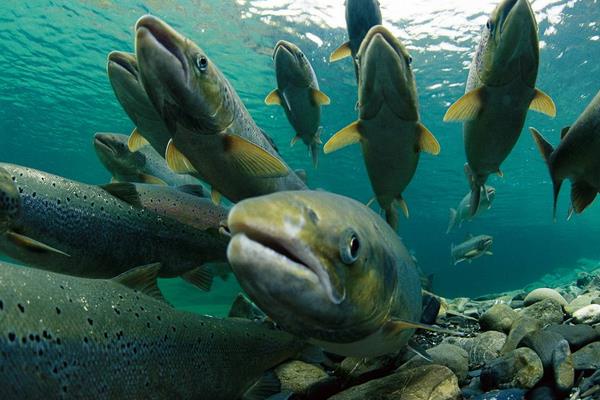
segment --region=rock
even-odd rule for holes
[[[540,330],[528,334],[523,338],[519,344],[519,347],[527,347],[535,351],[542,362],[545,369],[552,367],[553,353],[556,347],[563,341],[568,345],[568,343],[559,333],[542,330]]]
[[[593,299],[591,303],[591,304],[595,304],[600,305],[600,297],[596,297],[598,298]]]
[[[511,300],[510,307],[513,309],[519,309],[524,307],[524,301],[520,300],[513,300],[512,302]]]
[[[544,373],[542,362],[534,351],[526,347],[522,347],[503,355],[497,359],[489,361],[483,368],[481,374],[481,386],[486,391],[500,387],[505,388],[518,388],[529,389],[535,386],[540,380]]]
[[[460,391],[456,377],[449,368],[437,365],[430,365],[408,369],[401,369],[397,372],[389,376],[352,387],[330,398],[330,400],[361,400],[366,399],[389,400],[454,400],[460,397]]]
[[[321,368],[315,365],[306,363],[301,361],[290,361],[275,368],[275,373],[281,384],[281,392],[289,391],[298,394],[304,394],[314,385],[329,378],[329,375]]]
[[[503,390],[495,390],[479,395],[475,397],[471,398],[471,400],[523,400],[525,395],[526,391],[521,389],[507,389]]]
[[[464,338],[448,337],[443,340],[442,343],[453,344],[459,346],[469,354],[469,366],[471,370],[483,364],[488,361],[498,357],[507,337],[504,333],[493,331],[488,331],[482,333],[476,337],[472,338]]]
[[[573,322],[580,324],[584,324],[593,325],[600,322],[600,305],[596,304],[591,304],[581,308],[573,313]]]
[[[582,393],[585,393],[591,390],[595,387],[600,387],[600,369],[597,370],[597,371],[593,373],[590,377],[584,378],[582,380],[580,384],[579,385],[579,390],[580,388]]]
[[[548,299],[552,299],[558,302],[562,306],[566,306],[568,303],[561,294],[557,291],[553,289],[547,288],[539,288],[532,291],[525,297],[524,301],[524,305],[528,306],[543,300]]]
[[[595,298],[600,297],[600,291],[596,290],[592,291],[578,296],[564,308],[569,315],[573,315],[574,312],[588,305],[590,305]]]
[[[459,383],[465,382],[468,374],[468,370],[469,356],[467,352],[459,346],[445,343],[442,343],[427,350],[427,352],[432,360],[433,364],[443,365],[451,369],[458,378]],[[404,367],[410,368],[430,364],[430,362],[419,356],[414,356]]]
[[[524,308],[521,312],[521,316],[533,318],[539,320],[544,325],[555,323],[561,323],[563,320],[563,310],[561,304],[555,300],[551,299],[544,299]]]
[[[542,329],[543,325],[539,320],[533,318],[527,317],[521,317],[514,322],[506,341],[501,350],[501,354],[505,354],[516,349],[518,345],[525,336],[531,333]],[[541,302],[536,304],[541,304]]]
[[[493,330],[508,333],[510,330],[513,323],[518,317],[518,313],[514,311],[511,307],[505,304],[496,304],[490,308],[480,317],[479,322],[482,330],[486,331]]]
[[[600,342],[594,342],[585,346],[574,353],[573,354],[573,358],[574,368],[577,370],[594,370],[600,368]]]
[[[565,339],[561,339],[554,349],[552,357],[552,368],[554,376],[554,379],[557,389],[562,392],[568,392],[573,386],[575,378],[575,374],[573,358],[568,343]]]
[[[554,324],[547,327],[545,330],[555,332],[559,334],[569,342],[572,350],[576,350],[592,342],[600,339],[600,333],[590,326],[586,325],[562,325]]]
[[[531,391],[528,395],[528,400],[556,400],[563,399],[565,396],[559,396],[551,387],[547,386],[538,386]]]
[[[340,365],[340,374],[349,380],[355,383],[362,383],[368,380],[378,378],[386,375],[397,367],[396,361],[397,357],[396,355],[385,355],[380,357],[370,358],[360,358],[348,357],[343,360]]]

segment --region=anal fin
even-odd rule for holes
[[[70,255],[62,251],[27,236],[17,233],[13,231],[9,231],[5,234],[7,239],[15,245],[23,249],[36,253],[51,253],[60,255],[68,257],[72,257]]]
[[[580,213],[592,203],[596,197],[598,193],[598,189],[590,185],[584,181],[577,181],[572,184],[571,195],[571,199],[573,208],[576,213]]]

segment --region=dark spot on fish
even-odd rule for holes
[[[63,285],[60,285],[60,287],[63,291],[65,289]]]
[[[147,324],[147,328],[150,328],[150,324],[149,321]]]
[[[14,342],[16,339],[16,334],[14,332],[10,332],[9,334],[8,332],[8,337],[9,341]]]
[[[0,311],[2,311],[4,307],[3,302],[4,301],[0,300]]]
[[[56,344],[59,345],[61,345],[62,342],[60,338],[57,338],[56,340]]]
[[[22,343],[25,344],[26,344],[27,340],[27,338],[28,337],[24,336],[22,338]]]
[[[65,393],[67,393],[67,386],[62,386],[62,391]]]
[[[68,197],[66,198],[67,202],[70,202],[71,201],[70,197]]]
[[[59,199],[57,199],[57,204],[60,205],[61,204],[61,200]]]
[[[316,224],[319,222],[319,218],[316,213],[312,209],[308,208],[307,211],[308,216],[311,221],[315,224]]]
[[[21,187],[18,188],[19,192],[19,193],[23,193],[23,188]]]
[[[34,338],[37,343],[38,341],[38,344],[41,340],[41,338],[37,333]]]
[[[156,317],[158,321],[161,321],[161,319],[160,315],[156,315],[158,316]]]
[[[139,318],[139,313],[135,312],[134,314],[136,318]]]
[[[108,336],[108,332],[104,332],[104,336],[107,340]]]
[[[61,312],[60,308],[56,307],[56,312],[58,315],[62,313]]]
[[[14,176],[12,176],[12,180],[15,181],[16,179],[16,177]]]
[[[176,332],[176,327],[174,326],[172,326],[172,331],[175,332]]]
[[[24,306],[19,303],[17,305],[21,313],[24,313],[25,311]]]
[[[47,339],[51,339],[51,335],[45,330],[42,332],[42,336]]]
[[[55,187],[56,187],[56,183],[54,182],[52,182],[52,186]]]
[[[114,308],[115,313],[118,315],[120,315],[120,311],[116,308]]]
[[[38,356],[42,356],[43,355],[43,351],[44,350],[40,349],[38,351]]]
[[[85,194],[83,197],[84,200],[87,200],[87,196]]]
[[[88,338],[87,337],[83,337],[85,338],[83,339],[85,343],[88,343]]]
[[[58,373],[58,368],[55,366],[52,371],[55,375],[56,374]]]
[[[33,334],[29,334],[29,336],[28,336],[30,341],[34,341],[34,337],[35,338]]]
[[[89,318],[87,320],[90,326],[93,326],[93,320]]]
[[[35,192],[34,193],[33,191],[32,196],[34,199],[37,195],[37,193]]]

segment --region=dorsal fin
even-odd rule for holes
[[[167,303],[157,284],[157,280],[161,265],[160,263],[156,263],[143,266],[137,267],[123,273],[112,279],[115,282],[161,301]]]
[[[132,183],[125,182],[123,183],[112,183],[99,186],[113,196],[137,208],[144,208],[140,200],[136,185]]]

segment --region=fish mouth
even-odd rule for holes
[[[364,45],[365,47],[362,52],[360,49],[358,53],[365,52],[369,52],[375,49],[380,52],[387,51],[383,49],[388,49],[388,53],[391,50],[396,56],[402,60],[406,60],[409,56],[403,45],[399,41],[391,32],[381,25],[378,25],[371,28],[367,34],[361,45],[361,49]]]
[[[533,12],[527,0],[505,0],[505,3],[501,7],[499,15],[498,26],[499,27],[498,31],[501,36],[504,32],[506,27],[510,26],[513,21],[519,16],[527,16],[528,18],[533,20],[535,25],[537,26]]]
[[[110,141],[109,138],[102,134],[98,133],[94,135],[94,145],[97,151],[99,151],[117,156],[118,153]]]
[[[488,238],[483,240],[484,247],[486,248],[490,247],[493,243],[493,239],[492,238]]]
[[[284,40],[279,40],[275,46],[274,49],[273,53],[273,57],[274,61],[276,59],[279,52],[283,51],[287,54],[292,57],[294,57],[298,50],[296,46],[291,43]]]
[[[487,196],[489,197],[494,196],[496,192],[495,188],[491,187],[486,187]]]
[[[108,68],[115,68],[121,70],[126,73],[132,76],[136,80],[138,80],[137,60],[133,54],[116,51],[114,51],[108,54]]]

